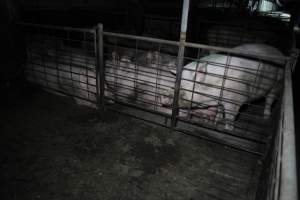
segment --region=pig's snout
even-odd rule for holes
[[[173,105],[174,96],[174,92],[172,91],[167,91],[169,92],[164,92],[164,93],[160,95],[160,102],[163,107],[169,107]],[[187,103],[184,99],[185,93],[184,91],[180,91],[179,95],[178,104],[179,107],[184,107],[182,108],[188,107]]]

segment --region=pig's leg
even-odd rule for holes
[[[213,106],[208,108],[208,113],[207,111],[206,116],[206,117],[210,120],[208,121],[215,122],[216,117],[218,113],[218,108],[217,106]]]
[[[214,122],[218,111],[218,107],[216,106],[211,106],[211,107],[203,109],[196,109],[185,111],[186,113],[187,111],[187,116],[189,119],[193,116],[197,117],[199,120],[199,118],[203,120],[203,121],[207,123],[210,122]]]
[[[234,121],[238,113],[240,106],[240,105],[233,104],[229,103],[226,103],[225,105],[224,103],[225,120],[225,129],[228,130],[233,130],[234,128]]]
[[[217,109],[217,113],[214,120],[214,124],[217,125],[219,121],[220,122],[224,117],[224,109],[222,105],[218,105]]]

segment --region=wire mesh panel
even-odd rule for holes
[[[218,137],[222,140],[232,141],[235,145],[243,140],[251,142],[245,144],[250,151],[262,153],[264,146],[267,142],[276,124],[275,118],[279,108],[277,102],[279,102],[282,87],[283,71],[286,59],[277,48],[262,44],[245,44],[229,49],[186,43],[186,54],[184,58],[184,65],[181,77],[181,84],[178,102],[174,102],[174,93],[177,70],[177,59],[178,43],[150,38],[110,33],[104,33],[105,45],[105,93],[106,105],[120,112],[124,112],[154,122],[168,126],[173,126],[163,119],[168,119],[175,114],[177,122],[175,129],[181,131],[193,132],[197,127],[204,128],[221,133]],[[214,132],[210,132],[207,136],[212,138],[216,136]],[[179,113],[174,113],[174,106],[178,107]],[[149,118],[150,113],[158,114],[164,118],[153,115]]]
[[[285,61],[283,56],[280,51],[273,47],[261,44],[246,44],[235,47],[232,52],[220,49],[217,53],[205,54],[201,53],[210,50],[204,47],[196,48],[197,45],[191,44],[188,48],[197,49],[198,53],[197,58],[184,57],[186,64],[183,69],[182,75],[179,102],[178,100],[179,111],[178,118],[181,123],[190,123],[206,127],[224,132],[224,133],[260,143],[267,143],[269,137],[272,132],[276,122],[275,118],[278,108],[276,104],[280,99]],[[171,105],[173,100],[169,98],[163,103]],[[264,59],[264,56],[270,56],[275,56],[272,60],[268,59]],[[250,53],[258,54],[258,57],[248,55]],[[178,126],[180,128],[180,122]]]
[[[77,29],[61,27],[47,26],[27,24],[22,24],[25,36],[27,51],[27,61],[25,67],[26,79],[31,82],[38,84],[43,88],[49,91],[74,97],[75,100],[80,104],[95,104],[97,101],[96,68],[96,51],[95,47],[96,35],[94,29]]]
[[[172,109],[164,106],[161,103],[161,97],[174,87],[175,81],[175,76],[171,73],[176,69],[177,55],[176,57],[177,47],[176,43],[164,43],[159,40],[137,37],[133,37],[126,35],[108,33],[104,33],[104,45],[106,62],[105,63],[105,99],[111,102],[124,105],[142,110],[146,110],[150,113],[155,113],[165,117],[170,117]],[[158,116],[153,116],[148,118],[155,121]],[[158,124],[165,121],[157,120]],[[133,114],[137,115],[138,110]],[[143,113],[143,117],[148,114]],[[127,110],[124,112],[131,112]]]

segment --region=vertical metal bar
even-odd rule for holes
[[[72,67],[74,59],[73,57],[72,46],[72,39],[70,37],[70,30],[68,30],[67,33],[67,39],[68,43],[67,43],[71,49],[69,52],[67,52],[66,51],[66,57],[69,56],[69,67],[68,69],[70,73],[71,84],[72,90],[72,94],[69,94],[73,96],[77,93],[76,92],[74,86],[73,72],[72,72],[73,67]],[[67,55],[69,53],[71,54],[69,55]],[[68,77],[67,78],[68,80]]]
[[[33,54],[33,46],[30,46],[28,49],[28,45],[31,43],[33,43],[33,36],[28,33],[27,34],[28,40],[26,46],[27,44],[27,49],[29,57],[31,70],[32,74],[32,76],[35,82],[37,83],[37,79],[36,70],[34,69]]]
[[[58,54],[59,56],[58,49],[58,42],[60,42],[59,39],[58,40],[55,36],[55,29],[52,29],[51,34],[52,32],[52,40],[56,41],[55,42],[55,48],[54,52],[55,51],[54,57],[53,61],[54,59],[56,70],[56,76],[57,80],[56,87],[59,88],[60,88],[60,76],[58,62]],[[63,42],[62,40],[61,42]],[[52,62],[52,59],[51,60]]]
[[[96,47],[97,57],[96,55],[97,61],[96,74],[97,92],[99,96],[99,102],[98,100],[99,105],[102,110],[104,109],[104,96],[105,72],[103,61],[103,26],[102,24],[98,24],[97,27],[96,35],[97,35]]]
[[[94,72],[95,70],[95,76],[96,86],[95,84],[96,90],[96,105],[97,107],[100,103],[99,99],[100,95],[99,92],[100,90],[98,86],[99,79],[98,78],[99,65],[98,58],[98,52],[97,47],[98,49],[97,39],[98,41],[97,36],[97,26],[95,26],[93,34],[94,51],[93,54],[94,52],[94,63],[93,63],[95,67]]]
[[[157,108],[159,104],[159,100],[160,88],[159,89],[158,84],[161,84],[161,78],[162,80],[161,73],[162,69],[161,68],[163,64],[160,65],[160,63],[163,63],[160,61],[161,45],[160,43],[158,47],[158,53],[157,58],[156,60],[156,55],[154,55],[156,70],[155,88],[155,100],[154,109],[156,112],[158,108]],[[150,67],[152,67],[151,62],[152,64],[152,57],[150,60]]]
[[[198,73],[197,72],[199,67],[199,63],[200,63],[198,59],[199,57],[200,59],[200,48],[198,48],[197,55],[197,62],[196,60],[197,64],[194,78],[193,79],[193,83],[192,94],[191,98],[190,107],[188,111],[188,119],[191,120],[192,115],[191,115],[194,102],[194,97],[196,84],[197,78]],[[207,66],[207,63],[206,64]]]
[[[231,62],[231,57],[230,53],[227,53],[226,63],[224,69],[225,67],[224,71],[222,83],[220,90],[220,95],[219,93],[218,101],[217,105],[221,105],[222,99],[223,101],[223,96],[224,90],[226,90],[225,84],[226,84],[227,77]],[[227,123],[229,123],[228,119],[227,121],[226,118],[226,114],[230,114],[230,116],[234,116],[235,115],[231,113],[234,112],[232,109],[228,110],[228,109],[226,110],[224,105],[223,107],[223,113],[224,111],[223,115],[225,119],[224,128],[226,128]]]
[[[186,35],[188,19],[189,7],[189,0],[184,0],[183,5],[182,17],[181,26],[180,40],[178,53],[177,66],[176,80],[175,84],[174,95],[172,112],[171,125],[172,130],[176,125],[179,108],[178,110],[178,103],[180,90],[181,78],[182,73],[184,56],[185,48]]]
[[[44,86],[48,87],[48,81],[47,76],[46,65],[45,56],[47,55],[44,55],[48,53],[44,51],[42,52],[44,53],[40,54],[41,58],[41,62],[43,63],[43,69],[45,81],[46,84],[42,86],[44,87],[46,87]],[[41,33],[42,40],[43,44],[42,48],[47,51],[46,42],[46,35],[45,33]],[[41,29],[40,32],[42,32]]]
[[[80,41],[80,39],[82,39],[81,44],[82,42],[84,52],[83,57],[82,65],[84,65],[84,68],[82,69],[80,68],[78,73],[79,73],[78,75],[79,79],[78,77],[79,86],[83,91],[86,90],[84,95],[89,101],[90,99],[90,93],[89,76],[88,62],[87,41],[87,35],[86,37],[87,32],[83,31],[84,32],[79,32],[82,34],[82,38],[80,38],[77,40]],[[84,84],[84,81],[81,81],[81,74],[85,74],[86,76],[86,81]]]
[[[88,57],[87,59],[88,55],[87,44],[87,39],[86,32],[83,32],[83,39],[84,57],[85,67],[86,81],[86,85],[87,97],[90,101],[90,92],[89,77],[88,62]],[[81,74],[81,70],[79,73],[79,82],[81,82],[80,77]],[[79,83],[81,84],[83,83]]]
[[[138,93],[138,83],[139,67],[137,65],[138,47],[139,49],[139,40],[136,39],[135,42],[136,40],[135,50],[135,54],[134,69],[134,86],[133,90],[134,88],[134,93]],[[126,72],[126,69],[125,70]]]
[[[99,77],[101,77],[97,75],[99,75],[99,70],[100,66],[99,66],[98,49],[98,29],[97,31],[98,27],[96,26],[95,26],[93,35],[94,47],[95,64],[95,71],[96,87],[96,103],[99,108],[100,102],[100,96],[99,81]]]

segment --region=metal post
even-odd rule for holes
[[[103,26],[102,24],[98,24],[97,27],[96,35],[97,35],[96,49],[97,55],[97,65],[96,74],[97,90],[99,101],[98,99],[99,106],[103,111],[104,107],[104,86],[105,80],[104,82],[105,76],[105,74],[103,60]]]
[[[185,48],[186,35],[188,19],[189,7],[189,0],[184,0],[183,5],[182,15],[181,26],[180,40],[178,54],[177,65],[177,69],[175,86],[173,103],[172,114],[171,123],[171,127],[172,129],[176,126],[178,113],[179,109],[178,108],[178,104],[180,89],[181,76],[182,74],[183,64]]]
[[[283,109],[284,107],[283,120],[283,142],[282,146],[283,146],[282,152],[281,169],[280,196],[279,200],[294,200],[298,199],[297,184],[297,178],[296,157],[295,138],[294,117],[293,106],[294,108],[293,101],[292,82],[291,73],[290,62],[288,62],[285,69],[284,86]]]

